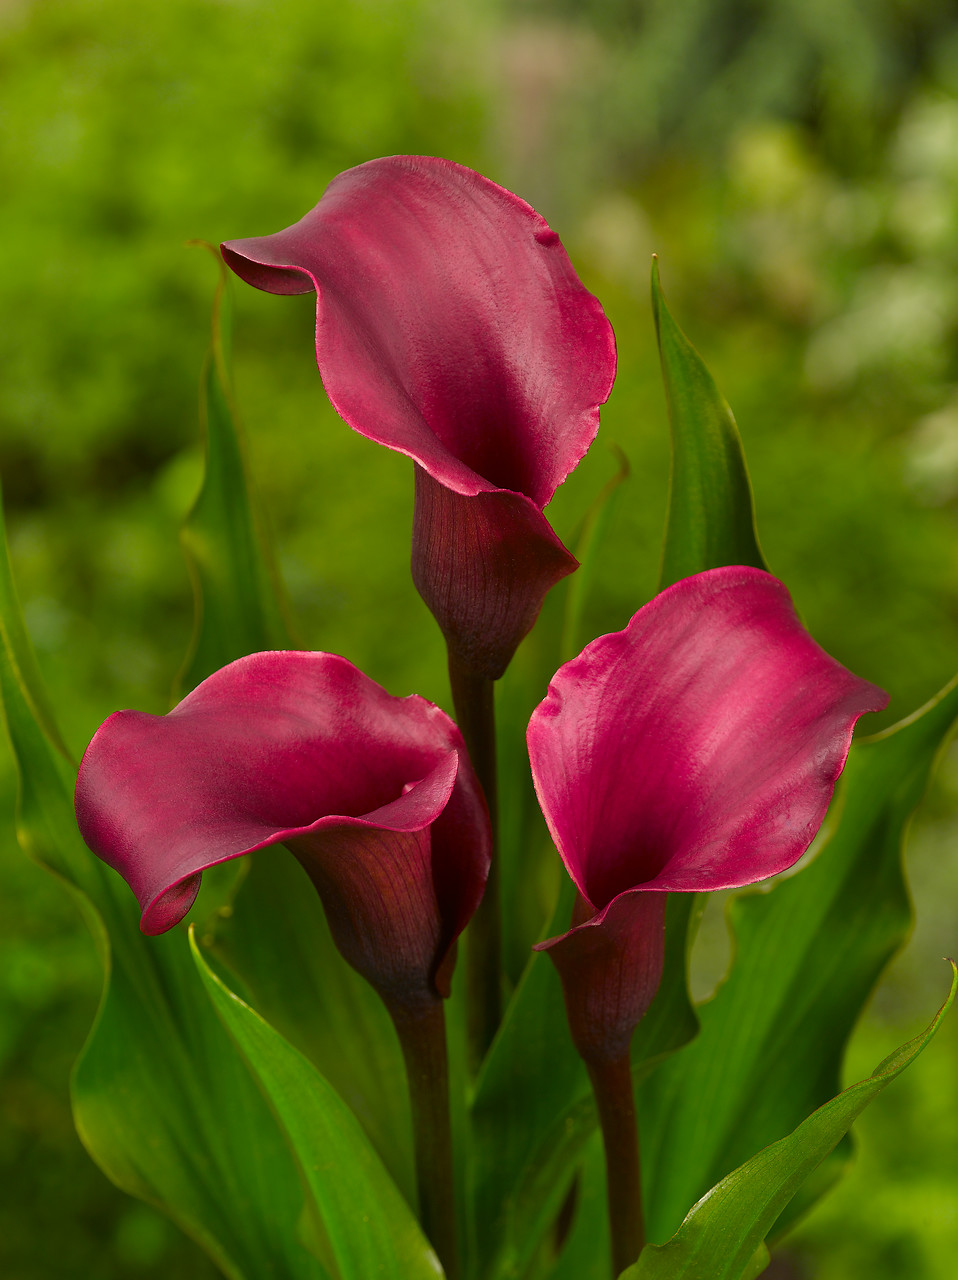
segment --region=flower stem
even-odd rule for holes
[[[645,1242],[642,1202],[638,1130],[629,1057],[628,1053],[613,1063],[587,1063],[597,1104],[605,1149],[609,1217],[612,1253],[612,1273],[614,1278],[637,1260]]]
[[[444,1006],[440,998],[424,1009],[414,1012],[394,1008],[390,1009],[398,1034],[405,1062],[410,1094],[414,1139],[416,1173],[421,1223],[441,1262],[447,1280],[458,1280],[459,1274],[454,1173],[450,1110],[448,1062]]]
[[[478,1066],[492,1041],[501,1019],[501,928],[498,849],[498,798],[494,698],[494,681],[465,670],[450,654],[449,672],[456,717],[488,805],[492,829],[492,859],[484,896],[469,926],[466,961],[469,1042],[473,1065]]]

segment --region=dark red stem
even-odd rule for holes
[[[450,655],[449,672],[456,717],[488,805],[492,830],[492,861],[483,898],[470,924],[467,939],[466,967],[469,1041],[473,1065],[478,1066],[491,1043],[501,1020],[501,927],[498,848],[498,800],[493,680],[468,672]]]
[[[444,1007],[442,1000],[438,999],[421,1011],[390,1010],[397,1030],[406,1066],[412,1114],[417,1184],[421,1224],[443,1267],[447,1280],[458,1280],[459,1274],[454,1173],[449,1094],[449,1079]]]
[[[615,1277],[637,1260],[645,1242],[642,1201],[638,1130],[629,1057],[628,1053],[613,1063],[587,1064],[597,1104],[605,1151],[608,1204],[612,1254],[612,1273]]]

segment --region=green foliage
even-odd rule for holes
[[[410,1155],[411,1131],[403,1062],[396,1034],[379,997],[342,959],[333,942],[318,897],[297,863],[282,849],[269,848],[243,860],[249,867],[230,903],[211,917],[201,940],[247,994],[259,1014],[311,1061],[353,1110],[396,1183],[412,1200],[414,1185]],[[202,907],[194,915],[203,918]]]
[[[165,1210],[189,1234],[199,1241],[231,1280],[279,1274],[308,1278],[320,1274],[295,1237],[299,1180],[264,1102],[222,1031],[210,1020],[207,1000],[189,962],[184,934],[176,930],[156,945],[139,932],[137,907],[121,880],[85,848],[73,817],[72,780],[32,712],[44,699],[23,677],[33,666],[15,615],[16,602],[8,597],[1,602],[6,620],[0,670],[4,714],[21,781],[17,834],[26,852],[62,877],[74,894],[97,942],[104,970],[103,994],[96,1021],[73,1075],[73,1098],[77,1126],[86,1147],[118,1186]],[[229,1115],[244,1116],[240,1129],[226,1122]]]
[[[350,1111],[313,1066],[233,992],[210,969],[190,932],[193,958],[217,1012],[270,1103],[296,1157],[301,1176],[311,1199],[307,1202],[318,1228],[317,1252],[333,1275],[345,1280],[366,1280],[371,1274],[390,1280],[435,1280],[439,1266],[406,1202],[402,1199]],[[273,1166],[267,1166],[263,1172],[269,1177]]]
[[[635,476],[603,510],[604,529],[574,602],[578,640],[619,627],[654,590],[667,461],[659,376],[645,303],[648,254],[658,248],[686,325],[737,410],[757,487],[763,545],[819,640],[850,666],[891,689],[895,719],[951,675],[958,638],[951,586],[956,540],[954,204],[958,190],[956,19],[939,4],[743,8],[734,0],[688,6],[523,4],[496,10],[404,0],[222,5],[201,1],[10,3],[0,12],[2,228],[0,446],[14,556],[29,624],[65,739],[74,751],[118,704],[163,711],[190,625],[189,582],[170,547],[201,476],[193,393],[207,326],[207,276],[181,241],[267,231],[304,212],[337,170],[391,150],[440,153],[477,166],[535,201],[557,228],[616,324],[621,372],[602,430],[628,453]],[[323,402],[309,347],[308,303],[280,306],[251,292],[240,296],[238,390],[250,428],[249,459],[306,643],[346,653],[394,690],[446,698],[438,636],[407,582],[408,468],[350,435]],[[0,850],[0,1268],[27,1280],[212,1274],[196,1249],[109,1186],[72,1138],[65,1090],[58,1084],[91,1019],[101,970],[69,898],[10,844]],[[242,880],[208,876],[196,915],[228,981],[324,1074],[353,1109],[400,1188],[409,1189],[407,1117],[401,1086],[377,1095],[375,1081],[402,1075],[391,1027],[332,951],[294,865],[277,874],[265,854]],[[950,1029],[865,1119],[866,1162],[796,1237],[816,1275],[950,1280],[954,1254],[955,1036]],[[851,1046],[857,1072],[919,1007],[954,928],[944,904],[954,900],[954,799],[940,784],[912,855],[914,881],[927,908],[915,957],[883,991]],[[555,873],[517,737],[504,762],[513,884],[510,971],[517,980],[554,895]],[[601,1155],[588,1140],[576,1216],[556,1276],[604,1275]],[[520,728],[556,665],[557,618],[547,613],[501,689],[502,728]],[[607,455],[594,450],[549,509],[567,542],[607,477]],[[64,797],[57,822],[26,795],[24,835],[70,872]],[[337,1064],[332,1046],[351,1013],[363,1028],[364,1052]],[[28,674],[8,686],[13,700],[39,688],[25,644],[7,632],[8,650]],[[748,897],[734,907],[742,948],[764,900]],[[135,911],[122,885],[115,905],[135,937]],[[837,1046],[828,1078],[808,1107],[836,1088]],[[318,942],[304,953],[293,934],[308,926]],[[915,1230],[919,1200],[935,1231]],[[51,755],[49,778],[70,778]],[[9,767],[0,794],[13,805]]]
[[[826,839],[811,864],[764,892],[739,896],[730,903],[736,955],[729,977],[714,998],[700,1009],[702,1028],[696,1043],[654,1075],[641,1094],[650,1237],[662,1241],[675,1230],[690,1205],[753,1152],[776,1140],[837,1092],[842,1058],[848,1038],[882,970],[902,944],[910,924],[910,907],[901,864],[903,835],[958,716],[958,682],[954,682],[931,705],[886,733],[852,747]],[[827,1188],[825,1179],[792,1212],[801,1213]]]
[[[228,367],[229,322],[226,268],[214,249],[220,272],[213,314],[212,343],[202,378],[201,415],[206,451],[202,489],[181,530],[181,539],[194,582],[194,634],[187,660],[178,682],[185,693],[232,659],[257,651],[292,647],[279,602],[281,590],[272,558],[266,550],[251,491],[245,445],[234,407]]]
[[[622,1274],[630,1280],[746,1280],[761,1273],[769,1258],[761,1242],[806,1179],[829,1154],[864,1108],[923,1051],[952,1005],[958,988],[958,969],[952,961],[953,976],[950,994],[932,1022],[921,1034],[885,1059],[870,1077],[849,1088],[817,1110],[791,1134],[756,1154],[753,1158],[725,1178],[695,1205],[674,1237],[664,1245],[647,1245],[638,1263]]]
[[[704,363],[670,315],[660,285],[657,260],[652,263],[652,304],[672,433],[672,468],[660,590],[689,575],[720,566],[742,564],[767,569],[757,542],[751,489],[736,423]]]

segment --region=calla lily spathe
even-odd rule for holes
[[[192,905],[204,869],[279,842],[294,852],[320,893],[334,938],[347,960],[374,985],[392,1011],[410,1012],[448,993],[456,939],[479,903],[488,871],[490,838],[487,811],[456,725],[438,708],[420,697],[394,698],[345,659],[325,653],[267,652],[244,657],[210,676],[164,717],[121,710],[99,728],[81,762],[76,793],[77,823],[90,848],[125,878],[141,903],[143,932],[159,934],[180,921]]]
[[[315,208],[291,228],[269,236],[226,242],[222,250],[227,264],[251,285],[280,295],[316,291],[316,356],[333,407],[358,433],[414,459],[416,482],[412,561],[415,584],[443,630],[453,662],[477,677],[497,679],[534,622],[548,589],[577,565],[552,530],[542,510],[591,444],[615,374],[614,338],[600,303],[582,286],[557,236],[528,203],[471,170],[438,158],[399,156],[371,161],[336,177]]]
[[[665,893],[737,888],[769,877],[793,865],[805,853],[823,820],[860,715],[886,706],[887,694],[848,671],[820,648],[799,623],[786,588],[769,574],[751,568],[726,566],[677,582],[636,613],[625,630],[598,638],[559,670],[529,723],[528,744],[537,794],[558,851],[580,894],[571,930],[543,943],[561,975],[574,1038],[586,1061],[618,1061],[658,987],[663,962]]]

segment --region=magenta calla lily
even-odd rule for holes
[[[587,450],[597,431],[599,406],[609,395],[615,372],[614,336],[598,301],[583,288],[556,234],[526,202],[471,170],[438,158],[399,156],[367,162],[334,178],[317,206],[299,222],[278,234],[224,243],[224,259],[237,274],[256,287],[278,294],[317,292],[316,355],[325,388],[337,412],[358,432],[412,458],[417,466],[412,560],[415,583],[445,633],[452,659],[475,676],[497,679],[536,618],[547,589],[577,566],[544,517],[542,509]]]
[[[412,1010],[448,993],[456,939],[479,903],[489,867],[489,817],[457,728],[441,710],[420,697],[394,698],[345,659],[325,653],[267,652],[240,659],[212,675],[164,717],[124,710],[111,716],[97,732],[84,755],[77,784],[76,807],[80,829],[90,848],[125,877],[140,903],[144,933],[161,933],[180,921],[192,905],[204,869],[254,850],[281,843],[294,853],[318,889],[336,942],[348,961],[375,986],[392,1010]]]
[[[575,1042],[588,1062],[618,1060],[656,991],[662,971],[665,891],[690,892],[745,886],[787,869],[804,854],[823,821],[859,716],[887,705],[885,692],[852,674],[822,650],[801,626],[785,587],[766,572],[727,566],[680,581],[640,609],[624,631],[598,638],[558,672],[528,725],[528,743],[536,790],[553,838],[580,897],[570,932],[543,943],[561,973]]]

